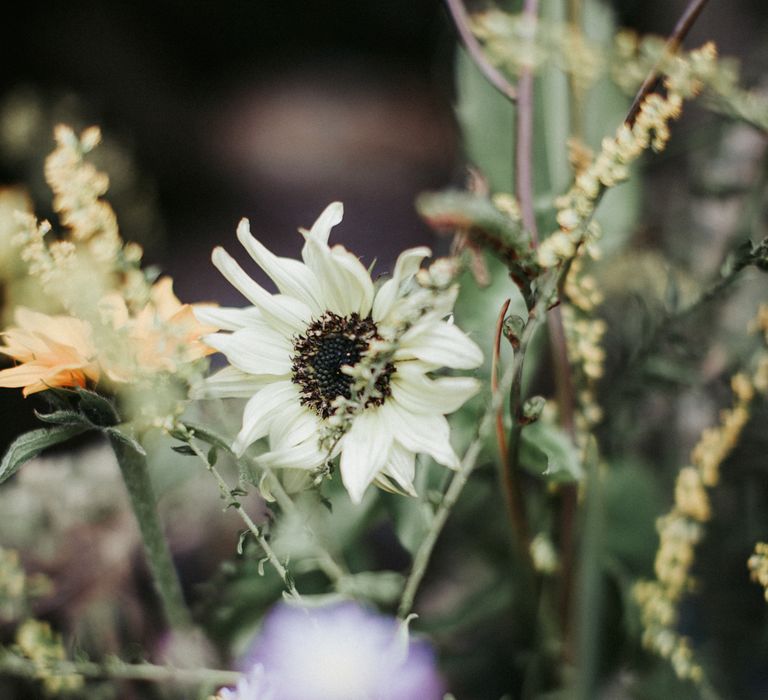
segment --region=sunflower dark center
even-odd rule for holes
[[[308,326],[305,332],[295,338],[292,371],[292,381],[301,387],[301,403],[310,407],[325,419],[333,413],[333,401],[339,397],[351,398],[352,377],[342,371],[343,366],[355,366],[368,348],[370,342],[378,336],[376,324],[370,317],[362,318],[356,313],[344,317],[331,312],[327,312]],[[376,383],[377,394],[368,399],[365,407],[381,405],[385,397],[390,395],[390,378],[396,368],[390,362],[379,376]]]

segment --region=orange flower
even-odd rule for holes
[[[123,337],[124,343],[120,348],[114,348],[111,360],[105,362],[106,372],[114,382],[129,382],[135,380],[137,376],[163,371],[175,373],[180,365],[190,363],[216,351],[200,342],[200,337],[217,329],[205,326],[196,319],[189,304],[182,304],[172,291],[172,278],[164,277],[154,284],[150,293],[150,299],[144,308],[132,317],[123,296],[117,292],[107,295],[100,304],[106,320]]]
[[[95,348],[92,341],[90,325],[84,321],[68,316],[51,316],[18,306],[15,313],[16,326],[3,333],[6,346],[0,347],[0,352],[19,362],[17,366],[0,371],[0,387],[14,388],[23,387],[24,397],[54,387],[86,386],[87,379],[97,383],[100,375],[98,364],[95,360]]]

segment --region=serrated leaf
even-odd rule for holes
[[[112,427],[120,422],[120,418],[114,406],[111,401],[95,392],[80,388],[76,389],[79,400],[79,406],[81,411],[91,422],[100,427]]]
[[[104,432],[110,437],[128,446],[133,450],[142,456],[146,456],[146,451],[142,445],[132,436],[114,427],[109,427],[104,429]]]
[[[577,449],[563,430],[556,426],[542,421],[538,421],[524,428],[521,435],[520,456],[521,464],[529,471],[550,481],[557,482],[571,482],[581,480],[584,475]]]
[[[47,448],[64,442],[91,429],[91,426],[79,424],[77,425],[61,425],[49,428],[42,428],[30,431],[18,437],[9,447],[0,464],[0,483],[5,481],[18,471],[23,464],[35,457]]]
[[[92,423],[82,414],[76,411],[70,410],[58,410],[48,413],[42,413],[35,410],[36,417],[43,422],[55,425],[81,425],[90,428],[94,427]]]

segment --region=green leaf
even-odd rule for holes
[[[146,451],[142,445],[132,436],[114,427],[109,427],[104,429],[104,432],[112,439],[122,443],[129,447],[134,451],[142,456],[146,456]]]
[[[541,420],[525,427],[522,432],[520,450],[520,459],[522,466],[535,475],[542,476],[550,481],[559,482],[571,482],[581,480],[584,475],[577,449],[565,432],[556,426]]]
[[[120,418],[113,404],[106,398],[92,391],[80,388],[76,389],[79,400],[79,407],[82,413],[94,424],[100,427],[110,427],[120,423]]]
[[[186,444],[181,445],[177,445],[171,446],[171,449],[179,454],[193,456],[197,454],[192,447]]]
[[[30,431],[20,436],[11,444],[0,463],[0,484],[6,480],[18,471],[23,464],[35,457],[47,448],[65,442],[71,438],[88,431],[92,427],[82,424],[75,425],[60,425],[50,428],[42,428]]]
[[[231,441],[229,441],[215,432],[196,424],[187,422],[185,426],[188,430],[194,433],[194,437],[225,451],[228,453],[232,454]]]
[[[456,113],[462,132],[462,140],[467,160],[487,178],[492,192],[512,192],[514,188],[513,160],[515,113],[514,106],[490,84],[463,49],[458,49],[456,65],[456,86],[458,97]]]

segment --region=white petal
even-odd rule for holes
[[[200,323],[220,329],[233,331],[246,327],[256,321],[264,322],[261,312],[256,307],[234,308],[196,305],[192,307],[194,315]]]
[[[483,353],[477,344],[455,325],[440,321],[432,324],[420,324],[404,334],[395,356],[395,361],[415,358],[437,366],[444,366],[459,369],[472,369],[478,367],[483,362]]]
[[[354,503],[360,503],[364,492],[387,462],[393,437],[385,422],[381,417],[379,409],[369,409],[356,416],[351,427],[341,440],[340,470],[343,483]]]
[[[257,457],[257,461],[265,467],[276,468],[312,470],[321,466],[328,455],[320,449],[317,439],[313,437],[297,445],[284,448],[279,448],[263,454]]]
[[[232,450],[237,456],[241,456],[251,444],[268,433],[273,416],[284,404],[296,401],[297,391],[295,386],[289,381],[277,381],[268,385],[252,397],[247,403],[244,410],[242,427],[233,445]]]
[[[401,287],[410,281],[418,270],[423,259],[431,255],[431,250],[423,246],[406,250],[398,257],[392,277],[379,288],[373,304],[372,315],[374,321],[380,321],[388,315]]]
[[[300,404],[298,388],[295,403],[286,404],[280,411],[276,411],[272,420],[269,435],[270,448],[276,449],[294,446],[313,437],[318,441],[322,425],[319,416]]]
[[[459,459],[450,444],[450,432],[448,423],[444,416],[436,414],[415,414],[405,410],[392,400],[384,403],[381,409],[392,430],[396,440],[406,449],[412,452],[429,454],[435,461],[451,468],[459,468]]]
[[[446,414],[454,412],[479,390],[481,383],[476,379],[469,377],[443,377],[433,380],[424,375],[421,363],[402,362],[397,365],[397,370],[391,379],[392,398],[406,409],[415,413],[437,413]]]
[[[307,305],[292,297],[272,295],[247,275],[240,266],[223,248],[218,247],[213,250],[212,260],[214,264],[231,284],[236,288],[253,304],[261,311],[272,326],[288,335],[304,331],[311,317],[311,311]]]
[[[232,366],[227,366],[193,387],[189,393],[192,399],[219,398],[250,398],[258,391],[274,381],[274,377],[256,376],[244,372]]]
[[[292,365],[291,355],[292,349],[290,342],[274,330],[267,328],[244,328],[230,334],[226,333],[218,333],[204,336],[205,343],[223,353],[232,365],[245,372],[257,375],[285,375],[290,373]]]
[[[383,470],[384,474],[390,477],[408,494],[414,496],[418,496],[413,486],[413,481],[415,474],[415,454],[401,446],[396,440],[391,447],[387,462]]]
[[[331,229],[342,221],[343,217],[343,204],[340,202],[333,202],[327,206],[315,222],[309,231],[300,228],[300,231],[310,237],[322,243],[327,245]]]
[[[251,234],[248,219],[242,219],[237,230],[238,239],[254,260],[275,283],[280,292],[300,300],[310,308],[314,314],[319,315],[325,311],[319,300],[321,292],[319,284],[313,272],[304,264],[297,260],[277,256],[270,251]]]
[[[340,246],[329,249],[327,245],[309,236],[302,254],[307,265],[314,273],[322,290],[322,297],[327,309],[343,316],[357,313],[364,317],[369,314],[373,300],[374,290],[370,275],[357,257]]]

